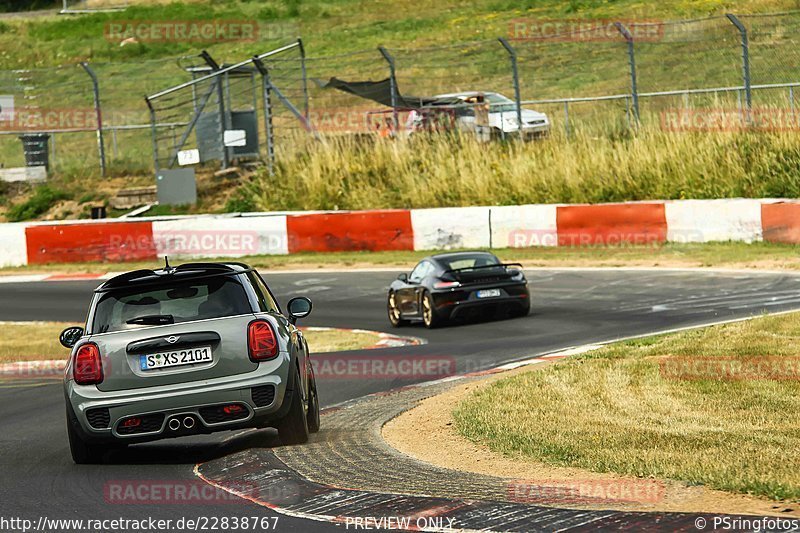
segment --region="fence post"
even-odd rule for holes
[[[733,14],[726,14],[727,18],[736,28],[739,32],[741,37],[742,57],[742,69],[745,92],[746,116],[747,123],[750,123],[751,119],[752,101],[750,68],[749,49],[749,40],[747,30],[740,20]]]
[[[625,39],[627,44],[630,71],[631,85],[631,94],[633,105],[634,116],[637,123],[638,123],[640,118],[639,101],[636,69],[634,43],[634,40],[632,35],[626,27],[620,22],[615,22],[614,25]]]
[[[299,48],[301,59],[301,65],[302,85],[304,101],[304,116],[308,122],[309,117],[309,97],[307,81],[307,73],[305,49],[301,38],[298,38],[297,41]]]
[[[101,173],[102,177],[106,175],[106,163],[103,128],[101,105],[98,80],[96,75],[87,62],[80,62],[81,66],[91,78],[93,87],[93,95],[97,124],[97,138],[100,162]]]
[[[511,63],[514,87],[518,128],[520,138],[522,138],[523,127],[521,101],[519,77],[517,56],[516,52],[506,39],[502,37],[498,39],[509,55]]]
[[[397,106],[399,98],[398,97],[398,90],[396,76],[396,70],[394,58],[390,54],[384,46],[379,46],[378,49],[388,64],[390,69],[391,105],[392,103],[393,113],[394,129],[397,133],[399,129],[399,119]]]
[[[157,174],[160,170],[159,159],[158,146],[156,114],[155,110],[149,98],[145,95],[145,100],[149,110],[151,123],[151,137],[153,146],[154,162],[154,169]]]
[[[253,62],[260,73],[262,77],[263,102],[264,108],[265,134],[267,145],[267,160],[268,172],[270,176],[274,175],[275,156],[274,149],[274,135],[272,122],[271,84],[269,80],[269,71],[262,61],[258,57],[254,57]]]
[[[220,128],[219,137],[222,153],[222,168],[226,170],[229,166],[229,158],[228,149],[225,145],[224,140],[224,135],[227,125],[227,119],[225,105],[225,90],[222,82],[227,80],[227,74],[224,80],[222,80],[217,76],[212,83],[216,84],[217,94],[219,106],[219,112]],[[220,66],[210,55],[207,51],[203,50],[200,56],[214,72],[220,70]]]

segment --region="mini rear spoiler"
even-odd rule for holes
[[[499,268],[501,267],[506,268],[514,266],[515,267],[523,268],[523,265],[519,263],[499,263],[501,264],[487,265],[476,267],[468,267],[456,269],[452,269],[446,270],[442,273],[445,274],[458,273],[466,271],[471,271],[483,269],[495,268]]]

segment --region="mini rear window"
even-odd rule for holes
[[[235,278],[228,276],[216,276],[211,278],[170,283],[169,285],[144,287],[140,289],[117,289],[102,294],[96,306],[92,328],[94,333],[102,333],[132,329],[156,325],[178,323],[252,313],[245,290]]]

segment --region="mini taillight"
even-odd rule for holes
[[[257,320],[250,323],[248,329],[248,344],[249,356],[252,361],[258,362],[274,358],[278,355],[278,343],[273,329],[270,323],[265,320]]]
[[[434,288],[439,289],[452,288],[460,286],[460,283],[457,281],[439,281],[435,283],[434,284]]]
[[[98,346],[93,343],[87,343],[80,346],[75,356],[73,368],[73,376],[76,383],[82,385],[98,384],[102,382],[104,378],[102,363]]]

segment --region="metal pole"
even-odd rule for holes
[[[751,84],[750,66],[749,53],[749,42],[747,30],[740,20],[734,14],[725,14],[729,21],[736,27],[739,32],[741,37],[742,57],[742,68],[745,91],[746,113],[748,124],[751,120],[752,101]]]
[[[565,132],[568,139],[570,135],[569,119],[569,115],[568,102],[564,101],[565,122]]]
[[[379,46],[378,49],[388,64],[390,69],[391,104],[393,109],[393,116],[395,133],[399,130],[399,118],[397,106],[398,104],[398,90],[396,78],[396,70],[394,58],[389,53],[384,46]]]
[[[156,114],[152,104],[149,98],[145,96],[145,100],[149,109],[151,122],[151,135],[153,147],[154,161],[154,169],[156,173],[160,170],[159,164],[158,143],[157,137]]]
[[[627,44],[630,71],[631,85],[631,95],[633,103],[633,110],[635,119],[638,124],[640,116],[639,107],[639,100],[635,59],[634,40],[632,35],[626,27],[621,22],[615,22],[614,25],[625,39]]]
[[[253,57],[253,61],[262,76],[263,99],[264,111],[265,133],[267,144],[267,158],[268,172],[270,176],[274,175],[275,158],[274,147],[274,134],[272,124],[271,84],[268,70],[261,60]]]
[[[100,162],[101,173],[102,177],[106,175],[106,163],[104,142],[103,133],[103,124],[98,80],[96,75],[87,62],[81,62],[80,65],[85,70],[92,80],[94,101],[97,123],[97,138]]]
[[[514,87],[517,119],[519,135],[522,138],[523,127],[521,101],[519,77],[517,55],[514,49],[505,38],[498,38],[499,41],[508,53],[511,61],[512,72]]]
[[[220,80],[220,75],[218,75],[211,81],[216,85],[219,108],[219,139],[222,155],[222,168],[226,170],[229,166],[229,157],[228,150],[224,142],[224,135],[228,121],[226,116],[225,99],[225,89],[222,81],[227,81],[227,75],[224,80]],[[218,72],[222,69],[220,66],[210,55],[207,51],[203,50],[200,55],[213,71]],[[226,69],[224,73],[226,75],[230,71]]]
[[[298,38],[297,41],[299,48],[301,59],[301,66],[302,84],[304,99],[304,115],[307,121],[308,120],[309,114],[309,97],[307,81],[307,77],[306,58],[305,51],[302,39]]]

